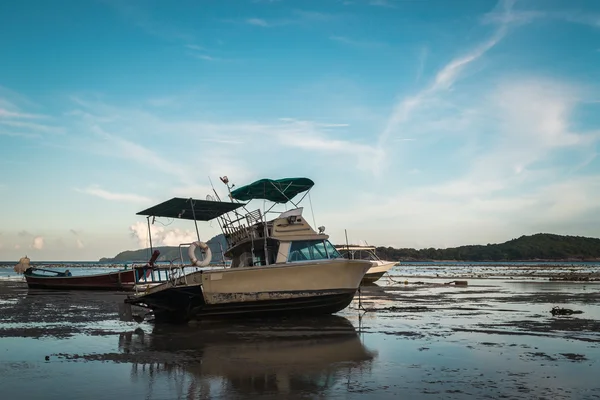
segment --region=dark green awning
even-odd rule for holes
[[[202,200],[187,198],[175,198],[171,199],[140,212],[135,215],[142,215],[160,217],[176,218],[183,219],[194,220],[194,215],[196,220],[201,221],[208,221],[234,210],[244,205],[243,203],[238,203],[214,201]]]
[[[298,194],[306,191],[314,186],[314,182],[307,178],[286,178],[276,180],[266,179],[262,179],[237,189],[231,192],[232,197],[237,200],[244,201],[249,201],[253,199],[265,199],[277,203],[286,203]]]

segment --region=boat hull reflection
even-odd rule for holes
[[[203,322],[195,326],[156,326],[151,334],[143,334],[141,330],[123,335],[120,340],[120,347],[123,352],[133,355],[132,375],[138,379],[146,374],[151,381],[162,378],[184,383],[189,396],[227,395],[233,392],[247,394],[299,395],[324,394],[334,386],[348,379],[350,374],[363,373],[370,368],[370,363],[376,355],[363,345],[357,332],[348,320],[339,316],[322,316],[285,321],[245,320],[237,324],[216,322]],[[156,361],[146,362],[143,358],[136,362],[135,353],[147,355],[151,353]]]

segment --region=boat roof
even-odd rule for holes
[[[163,217],[183,219],[203,221],[207,221],[211,220],[245,205],[244,203],[239,203],[215,201],[203,200],[188,198],[181,198],[176,197],[142,211],[139,212],[135,215],[142,215],[158,217]]]
[[[352,246],[340,245],[335,247],[338,250],[347,250],[351,251],[364,250],[376,250],[376,247],[374,246]]]
[[[242,201],[249,201],[255,199],[265,199],[275,203],[286,203],[297,195],[310,189],[315,185],[311,179],[299,177],[300,178],[287,178],[274,180],[272,179],[260,179],[248,185],[236,189],[231,192],[231,198]]]

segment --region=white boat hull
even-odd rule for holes
[[[382,261],[372,261],[372,266],[365,275],[362,281],[365,282],[374,282],[379,279],[396,264],[396,262]]]
[[[165,284],[149,289],[144,295],[132,297],[126,302],[152,308],[157,319],[175,320],[184,320],[219,315],[280,314],[331,314],[345,308],[351,301],[365,274],[371,267],[371,262],[364,260],[330,259],[331,260],[291,263],[259,267],[235,268],[196,272],[186,276],[186,284],[176,286]]]

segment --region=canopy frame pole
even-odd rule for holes
[[[301,198],[298,202],[298,204],[300,204],[304,198],[308,195],[309,195],[309,193],[312,188],[310,189],[308,189]],[[312,209],[312,204],[311,207]],[[309,198],[310,200],[310,197]]]
[[[152,238],[151,231],[150,216],[147,216],[148,232],[149,237],[150,253],[151,255],[153,252]]]
[[[197,234],[198,241],[201,241],[200,238],[197,221],[196,218],[194,204],[195,204],[192,198],[189,199],[189,200],[191,207],[192,213],[194,220],[195,229]]]
[[[271,181],[269,183],[278,191],[290,202],[297,208],[298,207],[296,203],[294,203],[290,198],[289,199],[285,193],[285,189],[286,190],[292,185],[291,181],[283,191],[276,185]]]

